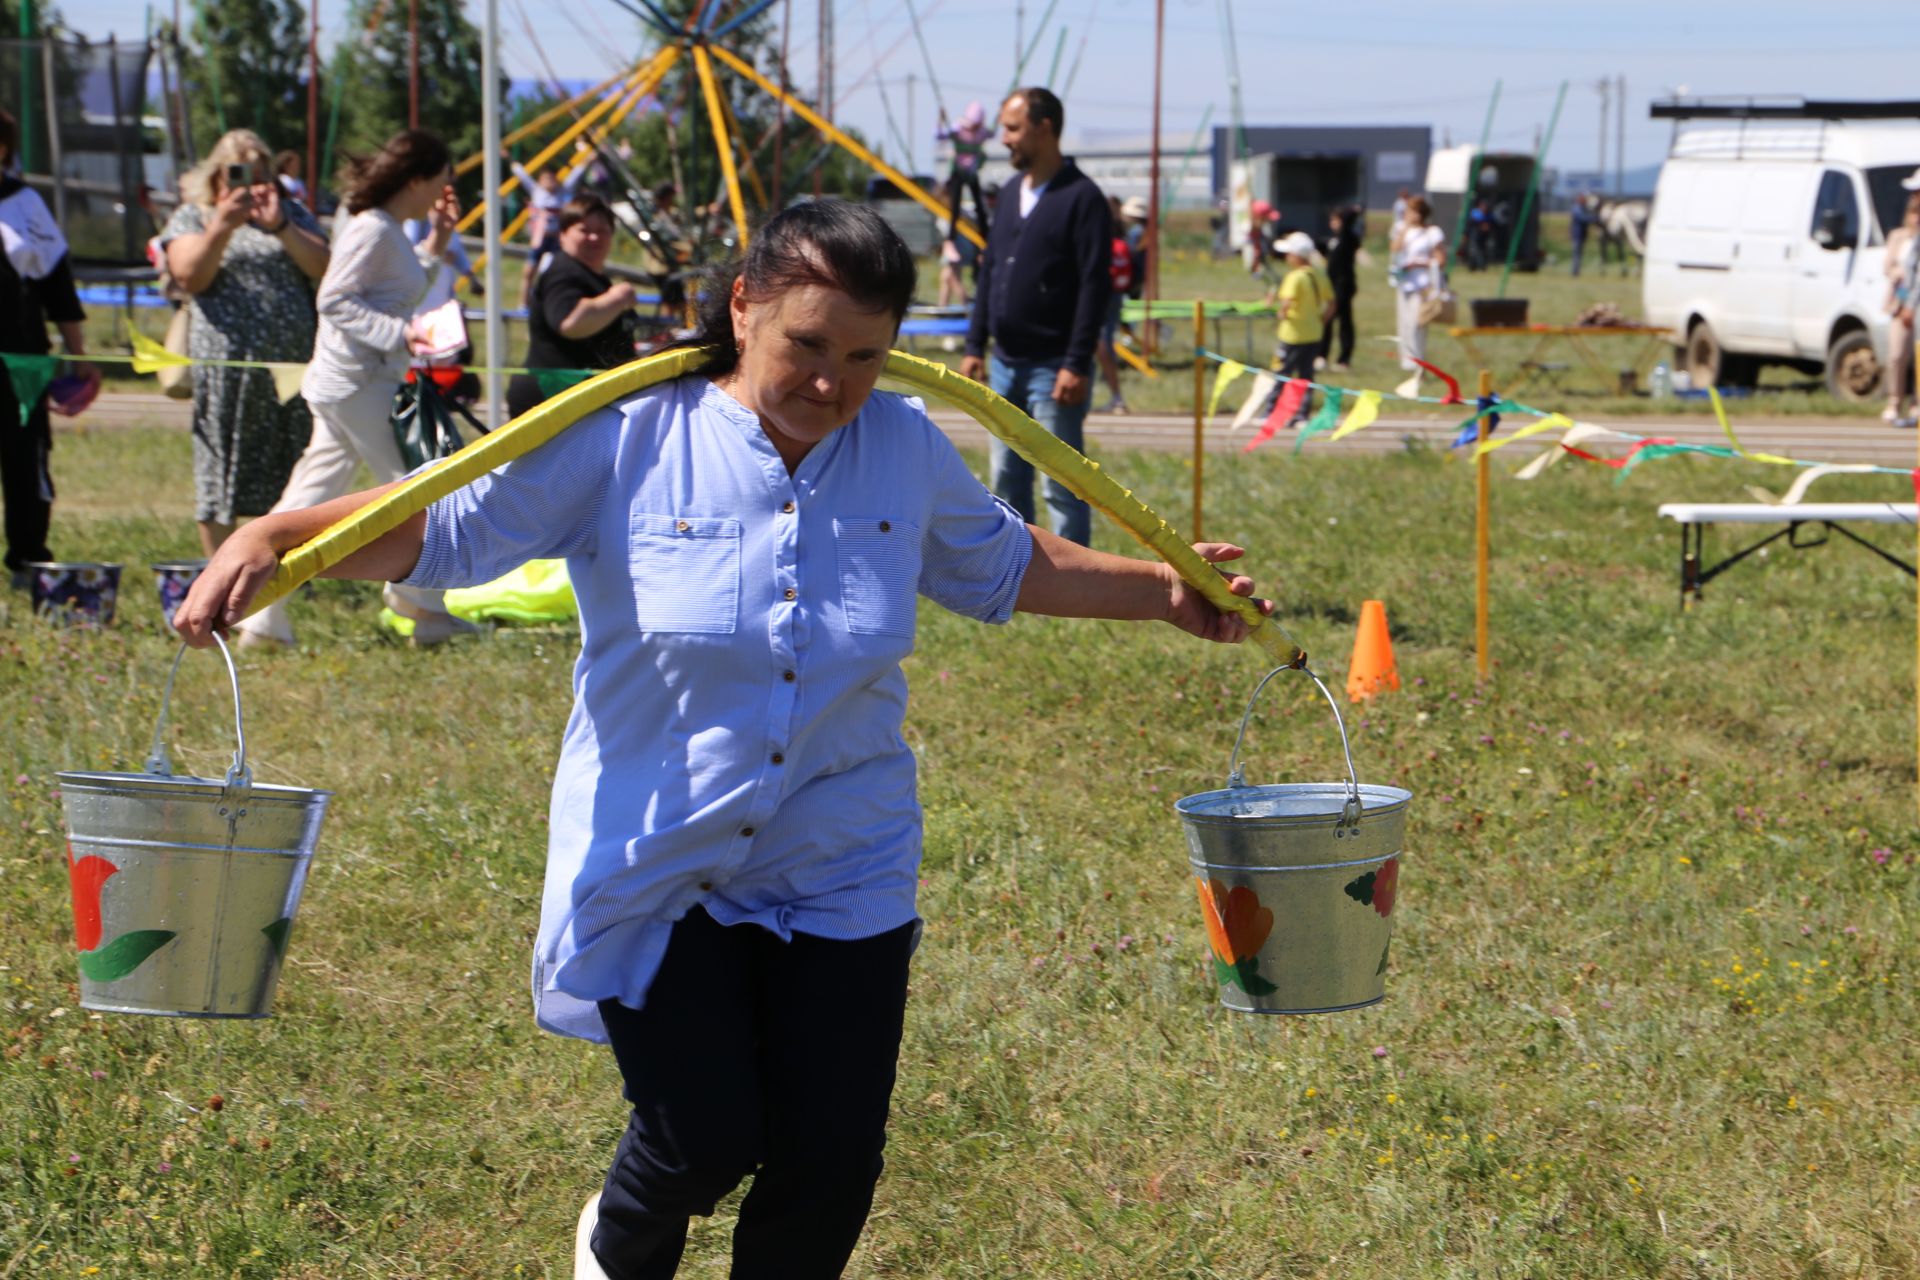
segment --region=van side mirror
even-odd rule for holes
[[[1819,215],[1813,238],[1818,245],[1825,250],[1834,251],[1853,247],[1846,239],[1846,218],[1843,211],[1836,209],[1825,209]]]

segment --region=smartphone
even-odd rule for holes
[[[226,166],[226,183],[230,189],[250,186],[250,173],[247,165],[234,163]]]

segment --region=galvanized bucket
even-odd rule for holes
[[[1175,803],[1184,825],[1223,1005],[1254,1013],[1324,1013],[1364,1007],[1382,1001],[1410,791],[1358,783],[1339,708],[1318,677],[1307,671],[1333,708],[1350,774],[1347,782],[1246,785],[1238,759],[1255,701],[1280,668],[1264,676],[1249,701],[1232,754],[1226,789],[1186,796]]]
[[[248,769],[238,677],[224,642],[220,644],[234,693],[237,748],[223,780],[173,775],[165,741],[168,704],[185,645],[170,670],[152,748],[142,774],[63,772],[56,775],[65,814],[83,1007],[102,1011],[216,1018],[258,1018],[268,1016],[288,938],[330,792],[252,783]]]
[[[110,625],[114,618],[121,568],[117,563],[87,562],[31,562],[26,567],[31,570],[30,595],[33,612],[38,616],[64,626],[99,627]]]
[[[185,599],[193,583],[206,568],[208,560],[198,560],[156,563],[151,566],[156,576],[156,588],[165,625],[171,627],[175,611]]]

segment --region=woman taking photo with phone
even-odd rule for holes
[[[319,288],[317,331],[301,390],[315,417],[311,440],[273,510],[303,509],[348,493],[355,466],[362,461],[381,483],[397,480],[406,470],[391,423],[392,402],[408,370],[413,314],[443,264],[441,260],[458,216],[448,148],[436,135],[411,129],[395,135],[374,156],[349,159],[340,181],[343,199],[330,263]],[[414,644],[431,645],[476,628],[445,613],[441,592],[390,584],[384,594],[389,609],[413,622]],[[295,639],[284,601],[265,608],[239,628],[241,645],[291,646]],[[431,233],[418,245],[412,244],[401,225],[409,218],[431,219]]]
[[[236,130],[225,134],[181,183],[183,199],[161,234],[166,271],[189,296],[189,356],[200,361],[305,361],[311,353],[316,325],[312,284],[324,275],[330,258],[326,238],[309,210],[280,187],[265,143],[252,131]],[[192,421],[196,519],[203,551],[210,557],[242,518],[265,514],[278,499],[311,434],[309,406],[298,395],[283,402],[268,369],[202,364],[195,368]]]

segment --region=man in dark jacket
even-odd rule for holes
[[[1329,367],[1336,371],[1344,371],[1350,368],[1356,337],[1352,303],[1358,288],[1357,254],[1361,244],[1358,208],[1340,207],[1329,214],[1330,234],[1325,245],[1327,273],[1333,287],[1335,311],[1327,326],[1322,353]],[[1336,332],[1339,336],[1339,350],[1335,350]]]
[[[1000,112],[1001,141],[1022,177],[1004,186],[978,270],[976,297],[960,373],[979,381],[985,374],[993,390],[1020,406],[1059,439],[1080,450],[1096,350],[1111,291],[1112,218],[1106,196],[1059,149],[1064,110],[1058,98],[1045,88],[1027,88],[1010,95]],[[997,441],[992,448],[993,491],[1030,523],[1034,518],[1032,466]],[[1085,546],[1091,539],[1090,507],[1057,482],[1049,479],[1044,487],[1056,534]]]

